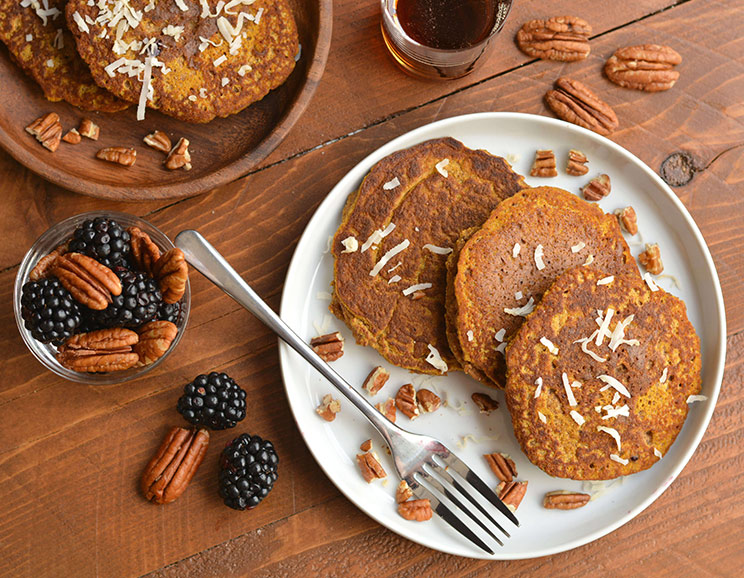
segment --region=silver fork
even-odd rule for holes
[[[376,428],[388,444],[398,473],[408,483],[415,497],[429,500],[433,511],[458,532],[489,554],[494,555],[492,548],[469,527],[471,520],[501,546],[504,542],[496,535],[497,531],[509,538],[509,533],[500,525],[489,511],[491,504],[513,523],[519,525],[517,518],[487,485],[443,444],[434,438],[409,432],[389,421],[367,401],[285,324],[283,320],[265,303],[201,234],[193,230],[185,230],[176,237],[175,244],[185,253],[186,261],[270,328],[339,390]]]

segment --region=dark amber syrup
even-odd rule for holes
[[[397,18],[402,28],[408,36],[420,44],[437,49],[460,49],[472,47],[487,39],[495,25],[497,13],[497,0],[397,0],[396,5]]]

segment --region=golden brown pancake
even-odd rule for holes
[[[487,385],[503,387],[505,382],[504,348],[521,324],[525,316],[540,299],[542,294],[559,275],[569,268],[589,262],[611,274],[631,273],[638,275],[637,266],[622,235],[616,217],[606,214],[598,207],[564,190],[552,187],[539,187],[524,190],[499,205],[479,230],[466,232],[460,242],[461,250],[450,255],[450,296],[448,300],[448,338],[460,364],[467,373]]]
[[[701,384],[701,359],[699,339],[687,317],[684,302],[660,289],[653,293],[638,275],[610,276],[594,268],[578,266],[558,277],[506,349],[508,372],[505,394],[516,437],[529,460],[552,476],[585,480],[602,480],[630,474],[649,468],[667,452],[682,427],[688,412],[687,398],[700,392]],[[618,322],[625,327],[618,331]],[[600,330],[603,336],[597,345]]]
[[[70,0],[66,12],[68,25],[75,36],[79,53],[89,66],[96,82],[127,101],[138,103],[143,92],[149,55],[152,66],[151,81],[152,94],[146,105],[187,122],[207,122],[216,117],[225,117],[240,111],[282,84],[292,72],[299,49],[297,28],[287,0],[230,1],[226,3],[215,0],[130,0],[128,5],[109,0],[102,0],[89,7],[88,0]]]
[[[390,155],[376,164],[365,178],[358,190],[351,194],[344,208],[341,224],[334,238],[332,248],[335,260],[332,311],[347,324],[360,344],[372,346],[392,364],[421,373],[441,373],[445,368],[441,363],[436,367],[426,360],[434,348],[449,369],[458,369],[457,364],[448,347],[445,333],[444,308],[447,255],[463,229],[480,225],[496,205],[525,186],[523,178],[514,172],[505,160],[481,150],[470,150],[454,138],[443,138],[427,141]],[[366,248],[365,243],[376,231],[388,233]],[[358,243],[359,247],[353,252],[346,252],[345,240],[349,244]],[[387,252],[401,250],[392,257]]]
[[[67,0],[49,0],[46,4],[39,0],[24,8],[19,0],[0,0],[0,38],[6,45],[14,61],[40,85],[47,99],[51,101],[64,100],[84,110],[110,112],[121,110],[127,107],[128,103],[122,101],[96,85],[86,65],[76,52],[74,39],[67,27],[64,13]]]

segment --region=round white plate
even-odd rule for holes
[[[399,413],[398,426],[437,437],[494,487],[499,483],[481,455],[496,451],[509,453],[516,462],[520,479],[529,481],[528,491],[517,513],[521,526],[517,529],[504,519],[511,535],[493,559],[514,559],[545,556],[583,545],[613,531],[649,506],[676,478],[695,450],[712,416],[721,383],[725,358],[725,312],[719,281],[709,252],[695,222],[674,194],[653,171],[622,147],[588,130],[552,118],[514,113],[482,113],[451,118],[423,126],[388,143],[364,159],[337,184],[315,213],[299,242],[287,274],[280,316],[304,339],[339,329],[346,339],[346,354],[333,364],[336,370],[358,389],[373,366],[382,365],[392,372],[389,382],[372,400],[374,404],[394,395],[400,385],[411,382],[438,392],[447,405],[412,422]],[[502,395],[457,372],[441,377],[419,376],[391,366],[372,349],[357,345],[345,325],[328,313],[333,260],[329,252],[330,238],[336,231],[347,195],[357,189],[368,170],[386,155],[425,140],[448,135],[474,149],[481,148],[508,159],[519,174],[528,175],[537,149],[552,149],[556,153],[559,176],[551,179],[526,178],[529,184],[559,186],[575,193],[592,177],[604,172],[612,177],[612,193],[598,204],[608,213],[631,204],[638,214],[640,235],[627,239],[635,256],[644,249],[641,241],[659,243],[668,277],[657,279],[661,287],[685,300],[689,316],[702,341],[703,393],[709,400],[692,404],[684,427],[667,455],[649,470],[614,481],[593,485],[550,477],[529,462],[518,447]],[[489,558],[435,516],[427,523],[408,522],[398,515],[394,498],[398,477],[377,433],[351,404],[282,342],[279,353],[287,395],[298,427],[315,459],[338,488],[364,512],[394,532],[430,548],[461,556]],[[365,483],[354,462],[361,443],[371,437],[388,475],[387,483]],[[545,492],[561,489],[592,492],[596,499],[576,511],[545,510],[541,504]],[[565,175],[566,157],[572,147],[586,153],[591,171],[584,178]],[[314,411],[327,392],[341,400],[342,410],[333,423],[324,422]],[[501,402],[501,408],[488,416],[480,414],[469,397],[476,391],[487,392]]]

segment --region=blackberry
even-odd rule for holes
[[[69,251],[84,254],[97,260],[104,265],[112,269],[117,266],[126,267],[128,264],[127,260],[130,252],[130,234],[116,221],[102,217],[84,221],[74,232],[69,245]]]
[[[162,302],[158,310],[157,319],[168,321],[177,325],[178,325],[181,319],[182,308],[182,304],[180,301],[175,303],[170,303]]]
[[[231,378],[227,374],[213,372],[208,375],[203,374],[198,376],[184,387],[184,394],[178,399],[177,410],[186,420],[194,425],[203,425],[215,430],[233,428],[246,417],[246,392]]]
[[[45,343],[60,345],[69,337],[73,335],[81,322],[81,309],[68,292],[57,279],[47,278],[32,282],[28,282],[22,287],[21,312],[25,326],[36,340]]]
[[[220,495],[226,505],[233,509],[242,510],[254,508],[268,495],[277,479],[277,471],[279,459],[272,443],[257,436],[243,434],[236,438],[223,450],[221,458],[221,470],[219,475]]]
[[[112,301],[106,309],[95,314],[94,318],[97,323],[104,327],[137,327],[154,319],[162,302],[162,295],[155,280],[142,272],[137,272],[116,266],[114,271],[121,281],[122,291],[120,295],[112,297]]]

